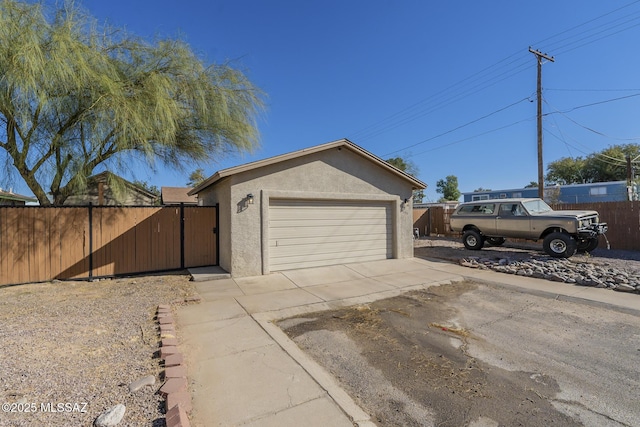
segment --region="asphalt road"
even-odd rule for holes
[[[492,365],[512,371],[521,371],[544,375],[553,378],[559,386],[559,392],[548,400],[558,409],[587,426],[640,426],[640,316],[622,313],[609,308],[544,298],[498,288],[480,286],[476,290],[464,294],[450,303],[456,308],[461,323],[465,324],[475,338],[468,341],[469,354]],[[630,298],[637,298],[640,309],[639,295],[629,295]]]
[[[280,326],[309,354],[328,370],[380,426],[469,426],[474,427],[521,426],[640,426],[640,313],[619,312],[609,307],[555,299],[485,284],[461,283],[432,288],[354,308],[305,315],[304,319],[283,321]],[[640,301],[639,295],[628,295]]]

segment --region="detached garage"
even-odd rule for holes
[[[236,277],[266,274],[276,271],[394,258],[408,258],[413,256],[412,228],[412,190],[426,188],[422,182],[390,165],[379,158],[347,140],[341,140],[219,171],[189,193],[197,194],[200,205],[219,205],[220,266]]]

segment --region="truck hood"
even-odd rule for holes
[[[534,215],[541,216],[545,216],[552,217],[556,216],[563,217],[579,217],[598,216],[598,211],[587,210],[581,211],[583,210],[561,210],[559,211],[551,211],[543,213],[536,214]]]

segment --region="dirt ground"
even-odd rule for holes
[[[158,358],[159,336],[155,314],[158,304],[182,303],[188,298],[196,295],[195,288],[188,275],[178,273],[102,280],[93,282],[79,281],[59,281],[0,287],[0,405],[0,426],[90,426],[101,412],[119,403],[126,405],[125,415],[119,426],[164,426],[164,399],[156,392],[162,384],[162,368]],[[156,376],[156,384],[133,393],[129,392],[128,385],[132,382],[150,375]],[[54,408],[63,403],[64,411],[55,411],[45,408]],[[74,405],[68,410],[66,404]]]
[[[556,380],[540,371],[533,372],[502,368],[496,363],[489,364],[472,355],[469,347],[483,341],[465,323],[455,303],[465,294],[474,295],[480,285],[469,281],[409,293],[366,305],[319,313],[283,320],[278,324],[302,349],[330,372],[379,426],[470,426],[474,427],[519,426],[575,426],[584,424],[565,414],[579,412],[585,404],[561,402],[556,397],[561,390]],[[513,343],[521,350],[527,347],[527,337]],[[624,423],[600,424],[605,419],[597,415],[595,425],[628,425]],[[572,410],[561,412],[556,407],[566,403]],[[563,321],[557,320],[544,327],[550,330]],[[571,337],[571,331],[558,330],[557,336],[568,333]],[[550,305],[541,298],[540,306]],[[562,319],[565,314],[557,312],[558,319]],[[542,353],[547,344],[542,340]]]

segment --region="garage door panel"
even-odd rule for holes
[[[280,259],[277,264],[279,266],[278,271],[283,270],[314,267],[341,264],[361,262],[372,261],[383,259],[385,259],[385,253],[384,252],[372,252],[367,254],[339,253],[330,254],[325,258],[319,259],[315,257],[298,256]]]
[[[375,240],[361,240],[357,241],[342,241],[302,244],[299,242],[292,242],[288,244],[278,244],[271,246],[272,256],[275,258],[279,257],[294,256],[298,254],[304,254],[319,255],[323,253],[352,253],[354,252],[363,253],[367,251],[376,251],[376,253],[385,253],[390,247],[375,247]]]
[[[367,201],[349,202],[337,201],[279,200],[272,200],[269,209],[269,262],[271,271],[383,259],[392,257],[393,226],[392,228],[391,203]]]
[[[388,239],[390,242],[392,237],[390,232],[384,231],[386,232],[374,233],[368,233],[357,235],[339,235],[327,236],[313,235],[308,237],[292,236],[283,236],[276,239],[269,239],[269,246],[275,247],[292,245],[319,244],[341,242],[345,243],[352,242],[355,238],[359,241],[364,241],[370,244],[380,239]]]
[[[373,227],[380,226],[384,227],[386,224],[384,218],[364,218],[356,216],[347,219],[345,218],[337,218],[311,219],[306,218],[280,219],[271,221],[272,228],[275,229],[279,228],[302,227],[314,226],[331,227],[346,226],[345,222],[353,222],[352,226],[366,226]]]
[[[341,209],[294,209],[282,207],[273,211],[280,220],[295,220],[302,216],[310,220],[324,220],[329,218],[334,219],[350,219],[357,218],[361,220],[374,219],[379,218],[379,214],[378,209],[354,209],[345,212],[345,207],[341,207]]]
[[[281,227],[270,228],[270,239],[293,238],[326,237],[324,236],[353,236],[358,238],[362,236],[386,234],[390,231],[385,223],[375,226],[362,226],[357,224],[351,225],[343,225],[330,227],[317,225],[299,226],[294,222],[289,228]]]

